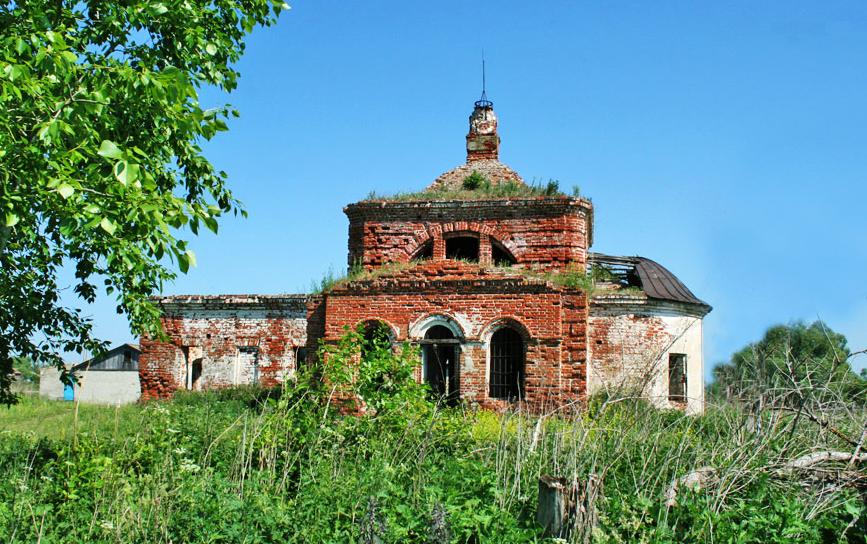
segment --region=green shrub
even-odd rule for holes
[[[105,415],[72,421],[72,435],[0,430],[0,542],[362,542],[375,536],[383,542],[485,542],[547,542],[535,522],[538,479],[544,473],[586,480],[592,474],[602,482],[593,542],[848,542],[865,542],[864,498],[857,489],[804,485],[808,480],[773,477],[775,467],[806,452],[836,445],[835,438],[806,426],[793,427],[794,418],[774,413],[745,414],[736,404],[709,409],[702,417],[654,409],[647,402],[610,394],[589,399],[588,410],[537,417],[517,409],[500,415],[460,406],[448,409],[428,401],[426,389],[413,381],[419,354],[407,345],[395,350],[384,332],[348,331],[337,344],[321,346],[317,362],[280,387],[279,393],[252,387],[180,394],[173,401],[151,402],[122,410],[100,408]],[[699,489],[681,489],[673,506],[666,505],[666,493],[673,480],[703,465],[716,467],[718,478]],[[24,403],[0,415],[12,422],[22,414],[45,419],[51,407],[63,418],[71,417],[63,403]],[[866,413],[824,414],[839,426],[842,417],[863,422]],[[346,409],[364,409],[354,416],[340,413]]]
[[[462,184],[463,189],[472,191],[478,189],[490,189],[491,184],[487,177],[474,170],[472,173],[464,178]]]

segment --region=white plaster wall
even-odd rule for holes
[[[702,318],[693,316],[677,315],[670,312],[637,313],[599,312],[595,315],[591,312],[588,348],[588,391],[591,395],[598,392],[624,392],[642,389],[642,394],[659,407],[675,407],[668,399],[668,357],[670,353],[686,354],[687,394],[686,412],[691,413],[701,413],[704,408],[704,373],[702,335]]]
[[[138,371],[93,371],[77,371],[78,383],[73,391],[75,400],[86,403],[119,405],[133,403],[139,400],[141,394],[141,390]],[[46,368],[41,371],[40,384],[40,396],[54,400],[64,400],[64,387],[59,378],[61,373],[55,368]]]
[[[64,385],[60,380],[60,371],[55,368],[43,368],[40,373],[40,381],[39,392],[40,396],[46,398],[54,400],[63,400]]]
[[[681,353],[686,355],[687,392],[687,399],[686,412],[694,414],[701,413],[704,409],[704,387],[703,342],[702,319],[693,317],[662,317],[667,329],[674,338],[668,349],[664,352],[657,363],[660,369],[653,391],[655,404],[662,406],[673,406],[668,399],[668,356],[672,353]]]
[[[141,390],[138,371],[94,371],[82,372],[78,374],[79,384],[75,389],[75,397],[78,401],[88,403],[117,405],[134,403],[140,398]]]

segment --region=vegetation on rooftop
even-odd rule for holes
[[[496,270],[506,273],[516,273],[532,279],[536,279],[548,281],[558,286],[574,289],[579,289],[591,296],[604,293],[615,293],[625,295],[643,295],[644,291],[640,287],[619,285],[614,281],[614,277],[609,270],[597,263],[592,266],[590,274],[587,273],[584,267],[573,263],[559,270],[542,270],[533,267],[527,268],[511,266],[507,263],[497,263]]]
[[[365,201],[398,201],[451,200],[476,200],[545,197],[562,197],[567,195],[560,190],[559,181],[553,179],[546,182],[534,182],[526,184],[511,180],[496,184],[478,171],[474,171],[463,180],[460,189],[444,188],[432,189],[416,192],[406,192],[389,195],[383,195],[372,191],[366,196]],[[579,186],[574,186],[571,195],[575,197],[580,197],[580,190]]]
[[[343,274],[338,274],[334,272],[333,268],[329,268],[320,280],[311,281],[310,294],[322,294],[352,281],[369,280],[388,275],[394,274],[413,267],[419,262],[417,261],[401,262],[388,263],[372,269],[365,269],[358,260]]]
[[[514,266],[507,262],[499,262],[484,268],[506,275],[522,276],[531,279],[548,281],[557,286],[581,290],[591,296],[598,294],[613,293],[624,295],[640,296],[645,293],[640,287],[620,285],[614,275],[606,268],[598,264],[593,265],[589,275],[581,265],[571,264],[559,270],[543,270],[537,267]],[[321,294],[353,281],[366,280],[392,275],[409,269],[424,261],[414,260],[407,262],[398,262],[385,264],[371,269],[365,269],[358,261],[344,274],[338,274],[331,268],[317,281],[311,281],[310,294]],[[473,265],[480,265],[477,261],[465,259],[450,259]]]

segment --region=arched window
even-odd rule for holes
[[[442,325],[436,325],[428,329],[423,340],[419,342],[422,346],[424,379],[430,386],[435,397],[445,399],[446,403],[453,404],[457,402],[460,395],[459,388],[458,363],[460,348],[460,342],[449,328]]]
[[[490,343],[490,381],[489,396],[493,398],[516,400],[524,397],[524,378],[525,352],[523,339],[519,333],[511,328],[505,327],[498,330],[492,335]]]
[[[479,261],[479,238],[470,236],[455,236],[446,239],[446,259],[459,259],[477,262]]]
[[[411,258],[411,260],[425,260],[433,258],[433,241],[431,240],[424,244],[415,252]]]
[[[512,254],[498,242],[492,239],[491,244],[492,255],[491,256],[493,264],[497,266],[510,266],[516,264],[516,260]]]

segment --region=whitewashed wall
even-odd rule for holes
[[[702,317],[672,304],[618,301],[592,305],[589,320],[588,343],[588,391],[591,395],[600,392],[615,394],[633,394],[637,392],[660,407],[681,407],[668,399],[668,367],[669,353],[686,354],[687,400],[685,408],[688,413],[701,413],[704,409],[704,374]]]

